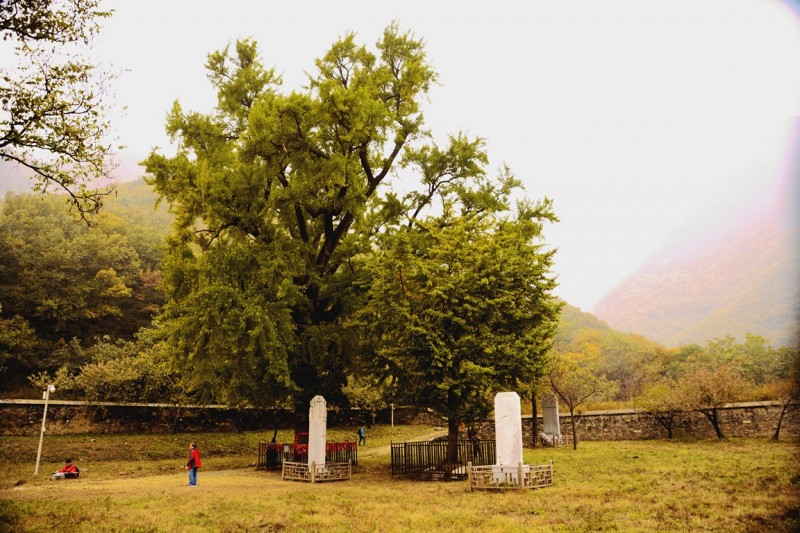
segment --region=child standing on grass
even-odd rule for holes
[[[201,467],[201,463],[199,451],[196,447],[195,443],[191,443],[189,447],[189,455],[186,469],[188,470],[189,480],[188,486],[197,486],[197,470]]]

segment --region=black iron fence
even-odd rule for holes
[[[259,443],[257,469],[280,470],[283,461],[296,462],[308,462],[308,445],[302,444]],[[350,463],[355,467],[358,463],[358,447],[356,442],[342,442],[340,443],[326,443],[326,462]]]
[[[466,464],[470,462],[474,465],[490,465],[496,463],[496,449],[494,440],[460,440],[454,449],[447,441],[437,440],[428,442],[415,442],[393,443],[391,447],[391,455],[392,475],[406,476],[418,479],[443,480],[458,480],[467,478]]]

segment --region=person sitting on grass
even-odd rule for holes
[[[78,478],[80,473],[79,468],[75,466],[72,462],[71,458],[65,459],[65,465],[61,469],[56,472],[52,473],[51,480],[69,479],[73,479]]]

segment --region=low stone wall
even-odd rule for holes
[[[50,434],[160,433],[271,430],[275,428],[293,428],[295,422],[294,415],[289,411],[277,409],[234,409],[221,406],[179,406],[163,404],[127,404],[103,402],[52,401],[48,403],[46,430]],[[38,435],[41,427],[44,404],[44,400],[0,400],[0,435],[9,436]],[[390,409],[375,411],[357,409],[329,410],[328,419],[330,425],[339,427],[369,425],[374,422],[387,424],[391,422],[392,414]],[[442,420],[429,411],[403,407],[394,409],[394,421],[398,424],[441,424]]]
[[[594,412],[575,415],[577,440],[643,440],[669,437],[667,431],[651,414],[634,410]],[[733,404],[718,410],[721,432],[727,437],[759,437],[770,438],[774,433],[781,410],[779,402],[755,402],[751,403]],[[716,434],[706,416],[699,412],[693,411],[677,414],[673,424],[673,438],[715,438]],[[781,439],[800,438],[800,409],[794,404],[785,414],[781,427]],[[572,440],[571,416],[561,414],[560,423],[562,436],[571,444]],[[532,444],[532,425],[530,416],[523,416],[523,438],[526,445]],[[481,438],[494,438],[494,422],[483,425],[480,431]],[[542,419],[538,417],[538,426],[540,431],[543,426]]]
[[[128,404],[49,401],[46,426],[49,434],[116,433],[160,433],[267,430],[294,427],[294,418],[291,412],[283,410],[251,409],[232,409],[221,406],[175,406],[160,404]],[[650,415],[641,411],[628,410],[584,413],[575,416],[578,440],[631,440],[667,438],[667,431]],[[758,402],[727,406],[718,412],[723,435],[731,437],[772,437],[781,411],[778,402]],[[37,435],[41,426],[44,400],[0,400],[0,435],[7,436]],[[392,420],[392,410],[386,409],[374,411],[350,409],[328,411],[328,425],[341,427],[367,425],[373,421],[387,425]],[[673,426],[673,437],[715,438],[715,432],[706,417],[698,412],[686,412],[677,416]],[[430,411],[403,407],[394,409],[394,422],[398,424],[428,424],[446,427],[447,422]],[[793,406],[787,412],[782,423],[781,438],[800,438],[800,408]],[[494,421],[490,420],[476,425],[477,437],[483,439],[494,439]],[[532,444],[532,425],[530,416],[523,416],[523,438],[526,445]],[[561,434],[571,443],[571,417],[561,414]],[[538,417],[540,431],[543,426],[542,419]]]

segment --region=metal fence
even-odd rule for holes
[[[257,469],[280,470],[284,461],[304,463],[308,461],[308,446],[303,444],[259,443]],[[326,462],[337,463],[350,463],[355,467],[358,463],[358,447],[356,442],[342,442],[340,443],[326,443]]]
[[[415,442],[395,443],[391,444],[391,455],[392,475],[406,476],[418,479],[443,480],[458,480],[467,478],[467,462],[476,465],[493,465],[496,461],[496,449],[494,440],[460,440],[456,446],[455,461],[451,461],[450,446],[446,441],[437,440],[428,442]]]

